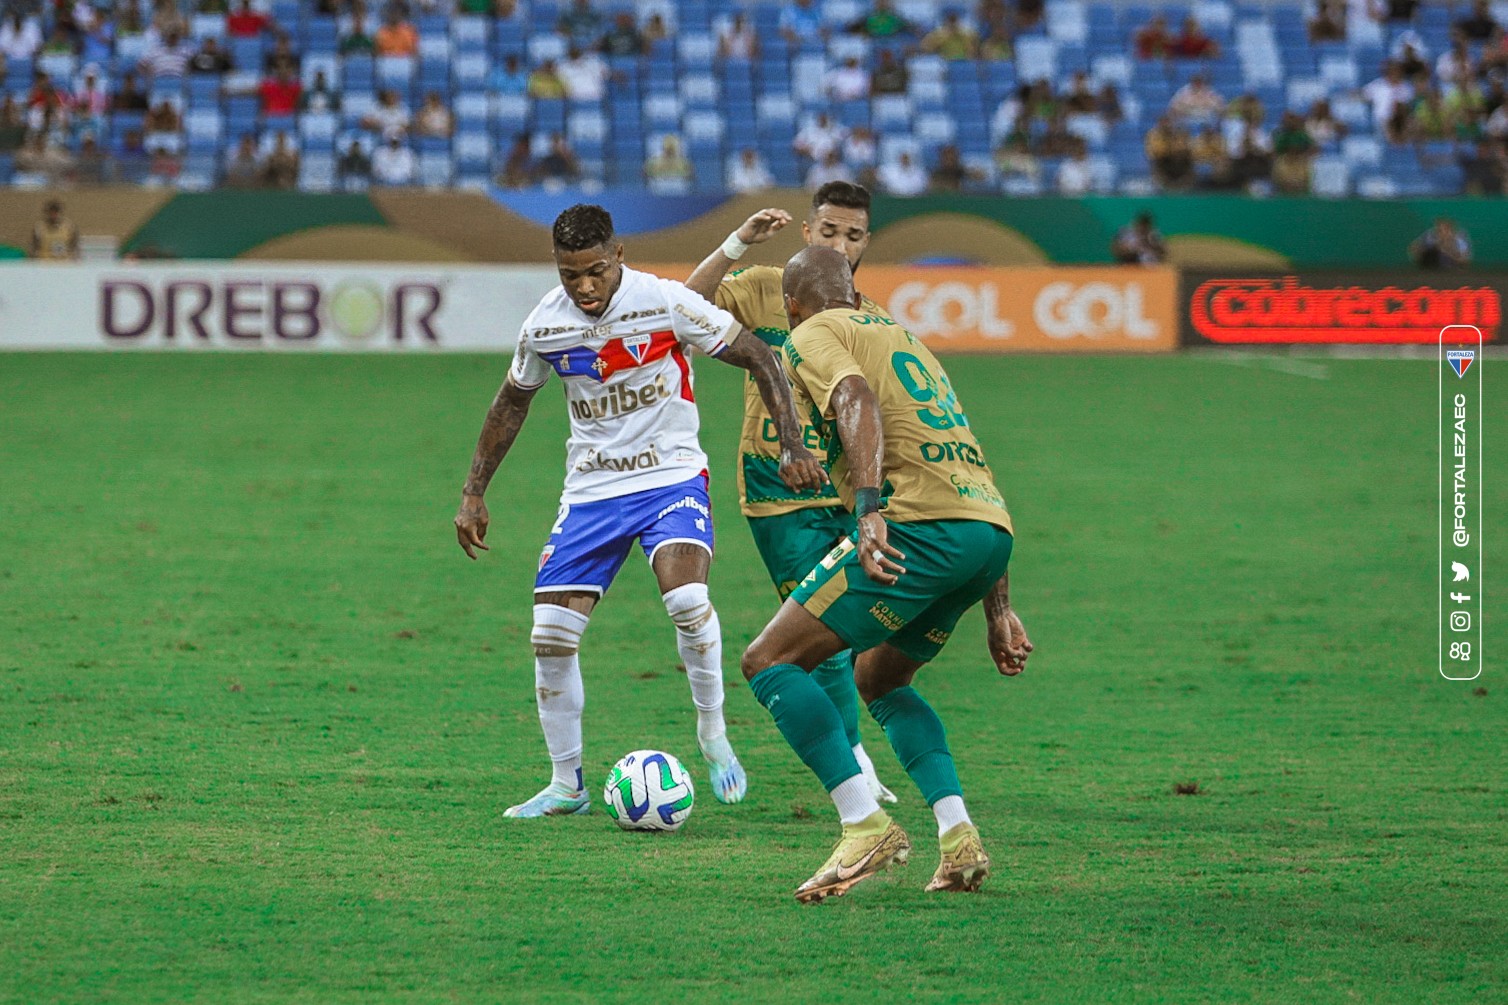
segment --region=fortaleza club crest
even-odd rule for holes
[[[542,571],[555,550],[554,544],[547,544],[542,550],[539,558],[538,567],[540,571]]]
[[[1473,363],[1475,356],[1475,350],[1447,350],[1446,357],[1448,362],[1459,378],[1463,378],[1465,373]]]
[[[652,341],[652,336],[647,332],[628,336],[622,339],[623,348],[632,356],[636,365],[643,365],[646,350]]]

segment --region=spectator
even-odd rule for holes
[[[0,153],[8,153],[19,149],[25,139],[27,131],[24,113],[20,105],[18,105],[13,94],[5,94],[0,104]]]
[[[1072,154],[1077,145],[1078,137],[1068,129],[1066,115],[1060,111],[1055,111],[1038,141],[1037,152],[1044,157],[1064,157]]]
[[[1502,145],[1508,142],[1508,103],[1501,103],[1487,117],[1484,124],[1484,132],[1495,144]]]
[[[146,181],[149,165],[149,156],[145,150],[143,134],[140,129],[126,129],[116,152],[116,161],[120,176],[127,182],[133,184],[141,184]]]
[[[1220,55],[1220,47],[1211,37],[1204,33],[1194,16],[1190,15],[1184,19],[1180,34],[1171,42],[1170,53],[1173,58],[1186,59],[1214,59]]]
[[[449,108],[442,100],[438,92],[432,91],[425,96],[423,104],[415,117],[415,132],[418,136],[434,138],[449,138],[453,130],[453,118]]]
[[[526,133],[519,133],[515,137],[497,181],[501,187],[512,189],[523,189],[531,184],[535,176],[535,171],[532,159],[530,136]]]
[[[100,82],[98,69],[91,65],[86,67],[72,97],[72,104],[76,113],[88,128],[96,129],[101,125],[111,106],[111,96]]]
[[[352,139],[348,144],[346,150],[337,161],[337,174],[344,188],[358,188],[370,183],[372,167],[371,159],[358,140]]]
[[[1031,28],[1043,19],[1045,12],[1045,0],[1016,0],[1016,23],[1021,29]]]
[[[546,60],[529,74],[527,88],[528,97],[538,100],[563,100],[566,95],[566,89],[553,60]]]
[[[1443,89],[1448,92],[1465,85],[1475,77],[1476,72],[1465,35],[1454,32],[1451,47],[1437,59],[1435,71],[1436,78]]]
[[[1493,33],[1487,44],[1482,48],[1479,58],[1479,64],[1484,72],[1500,70],[1508,66],[1508,33],[1500,26]]]
[[[63,133],[68,126],[69,114],[69,103],[53,84],[48,74],[42,71],[34,71],[32,86],[27,95],[27,125],[32,131]]]
[[[1428,50],[1420,36],[1412,30],[1407,30],[1397,37],[1392,51],[1393,59],[1399,66],[1405,78],[1417,84],[1426,81],[1430,72],[1430,66],[1428,60]]]
[[[879,51],[878,62],[871,79],[871,93],[876,94],[905,94],[908,88],[909,76],[905,64],[897,59],[893,50],[886,48]]]
[[[1150,213],[1142,212],[1129,224],[1121,228],[1113,238],[1111,249],[1114,259],[1122,264],[1159,265],[1167,259],[1167,252],[1163,237],[1155,227],[1154,220]]]
[[[824,160],[830,151],[838,148],[847,137],[847,130],[833,122],[826,112],[818,114],[816,118],[798,132],[793,142],[793,148],[796,153],[815,161]]]
[[[289,35],[280,32],[277,36],[272,50],[263,59],[263,73],[267,76],[275,76],[286,70],[297,76],[301,68],[300,56],[293,50]]]
[[[1485,42],[1491,39],[1498,26],[1492,13],[1488,0],[1474,0],[1471,14],[1456,21],[1455,27],[1466,39],[1476,42]]]
[[[341,56],[375,53],[376,43],[372,36],[366,31],[363,13],[357,12],[353,16],[350,32],[340,40],[338,49]]]
[[[13,9],[0,26],[0,55],[11,61],[30,61],[42,47],[43,39],[40,24],[35,16],[25,16],[17,9]]]
[[[600,102],[605,96],[610,73],[604,59],[594,51],[585,50],[573,44],[568,51],[568,57],[558,65],[558,77],[569,100],[584,102]]]
[[[45,203],[41,219],[33,227],[30,244],[30,257],[39,260],[76,260],[80,257],[78,228],[73,222],[64,216],[62,203],[55,199]]]
[[[1187,125],[1208,123],[1218,120],[1225,107],[1225,100],[1209,83],[1206,75],[1201,72],[1194,74],[1188,83],[1175,92],[1169,104],[1168,111],[1174,118]]]
[[[84,186],[102,185],[113,181],[113,170],[109,156],[99,145],[94,135],[83,136],[80,144],[74,175],[74,182]]]
[[[873,6],[867,14],[847,26],[848,32],[862,34],[875,40],[890,39],[905,36],[914,36],[915,32],[912,26],[895,11],[892,0],[874,0]]]
[[[1315,15],[1307,23],[1309,41],[1313,43],[1345,41],[1347,33],[1347,7],[1346,0],[1319,0]]]
[[[988,61],[1010,62],[1014,57],[1014,42],[1009,23],[1002,21],[988,23],[979,47],[979,58]]]
[[[607,57],[635,57],[643,54],[645,47],[644,39],[635,22],[631,13],[620,12],[615,15],[614,24],[604,36],[601,45],[601,50]]]
[[[1201,188],[1219,190],[1230,188],[1233,184],[1231,162],[1227,141],[1222,131],[1214,126],[1208,126],[1193,139],[1191,154],[1193,160],[1195,184]]]
[[[290,70],[284,69],[275,77],[264,80],[259,87],[259,94],[261,102],[261,112],[263,116],[289,116],[294,114],[298,108],[302,92],[302,85]]]
[[[795,0],[794,4],[782,4],[778,27],[787,44],[793,47],[799,47],[805,39],[826,39],[826,32],[820,13],[813,0]]]
[[[1165,114],[1145,136],[1144,149],[1154,178],[1161,187],[1172,189],[1186,188],[1192,179],[1193,164],[1190,140],[1187,133]]]
[[[861,178],[872,172],[877,160],[877,143],[873,132],[868,126],[858,126],[852,130],[841,145],[841,160]]]
[[[374,52],[379,57],[413,58],[417,53],[418,37],[415,27],[401,16],[396,8],[389,8],[389,12],[374,38]],[[377,180],[382,181],[376,162],[378,157],[374,154],[374,176]],[[390,161],[401,168],[402,157]],[[391,184],[401,184],[412,178],[412,169],[404,182],[396,182]],[[410,150],[409,155],[410,168],[412,168],[412,154]]]
[[[1469,234],[1448,217],[1438,217],[1432,227],[1410,244],[1409,249],[1410,256],[1419,268],[1430,270],[1470,267],[1473,255]]]
[[[384,143],[375,150],[371,158],[371,178],[376,183],[389,186],[399,186],[411,184],[414,180],[416,168],[416,159],[412,151],[405,145],[401,136],[396,134],[390,134]]]
[[[1494,196],[1503,195],[1505,191],[1505,180],[1508,176],[1508,160],[1501,142],[1496,142],[1484,137],[1469,147],[1464,147],[1458,155],[1458,163],[1463,173],[1463,190],[1465,194],[1477,196],[1490,195]]]
[[[225,169],[225,183],[228,187],[243,189],[259,187],[263,176],[263,166],[255,138],[250,134],[243,134],[239,140],[234,154],[228,159]]]
[[[320,114],[340,112],[341,104],[341,96],[330,89],[325,70],[319,68],[315,73],[314,79],[310,87],[303,92],[300,101],[300,112]]]
[[[143,125],[145,131],[144,148],[148,153],[156,153],[162,150],[177,154],[182,148],[182,119],[177,109],[167,101],[163,100],[158,102],[146,115]]]
[[[759,52],[758,38],[746,16],[741,10],[733,15],[732,20],[718,29],[718,55],[720,59],[750,60],[756,58]]]
[[[54,133],[35,131],[29,135],[16,155],[14,165],[16,173],[34,176],[48,186],[57,186],[64,180],[75,164],[74,158],[56,139]]]
[[[233,62],[229,54],[221,48],[215,37],[206,37],[201,43],[200,49],[189,59],[188,70],[191,75],[222,75],[233,68]]]
[[[56,25],[44,43],[40,52],[41,56],[56,55],[71,56],[75,54],[75,47],[73,37],[60,25]]]
[[[644,170],[647,181],[653,186],[657,184],[689,184],[693,178],[693,167],[682,151],[679,137],[668,135],[663,138],[660,152],[649,158],[645,164]]]
[[[148,95],[141,87],[136,73],[128,70],[123,76],[120,89],[114,94],[113,107],[116,112],[145,112],[148,107]]]
[[[1384,62],[1382,75],[1365,85],[1361,93],[1371,107],[1373,126],[1392,143],[1403,142],[1410,105],[1414,97],[1414,86],[1405,79],[1401,66],[1394,61]]]
[[[1234,145],[1230,148],[1232,180],[1236,185],[1249,188],[1255,184],[1268,181],[1272,170],[1272,141],[1259,124],[1248,121],[1243,126]]]
[[[1384,20],[1399,22],[1411,22],[1414,18],[1421,0],[1385,0],[1384,7]]]
[[[181,78],[186,73],[189,61],[194,54],[175,31],[165,35],[160,43],[149,47],[141,58],[139,66],[142,71],[152,81],[167,78]]]
[[[824,159],[813,164],[805,177],[804,184],[809,191],[815,191],[830,182],[839,181],[853,184],[856,180],[856,175],[843,161],[836,149],[828,152]]]
[[[1346,125],[1335,118],[1332,113],[1329,100],[1322,98],[1313,103],[1304,121],[1305,130],[1319,147],[1330,146],[1346,135],[1348,130]]]
[[[1451,133],[1454,122],[1444,106],[1439,90],[1432,85],[1424,87],[1416,99],[1409,114],[1406,131],[1407,138],[1417,142],[1444,139]]]
[[[849,56],[842,65],[828,72],[825,83],[825,88],[830,99],[838,103],[864,100],[869,97],[870,75],[861,67],[857,58]]]
[[[921,47],[923,52],[937,55],[948,61],[960,61],[978,58],[979,38],[975,30],[961,21],[959,13],[956,9],[949,9],[944,13],[943,22],[922,38]]]
[[[929,179],[927,173],[913,158],[909,151],[901,151],[896,160],[888,161],[880,166],[877,172],[877,182],[883,191],[893,196],[910,197],[921,195],[927,191]]]
[[[662,15],[656,11],[645,21],[642,30],[642,36],[645,47],[648,48],[670,36]]]
[[[958,148],[951,143],[941,147],[938,152],[938,160],[930,174],[930,189],[935,192],[960,192],[967,181],[985,181],[982,173],[963,164]]]
[[[748,194],[763,191],[775,186],[775,180],[768,167],[755,149],[751,147],[743,149],[729,170],[728,181],[729,190],[737,194]]]
[[[1272,166],[1272,179],[1275,190],[1287,194],[1304,194],[1310,191],[1313,158],[1317,152],[1317,144],[1305,129],[1303,119],[1295,112],[1286,110],[1272,136],[1273,161]]]
[[[298,176],[300,157],[298,152],[289,145],[286,132],[279,131],[276,135],[273,148],[266,159],[262,179],[263,186],[272,189],[292,190],[296,185]]]
[[[378,93],[378,105],[360,120],[362,127],[375,132],[385,139],[394,137],[401,138],[405,137],[410,125],[410,114],[400,101],[397,92],[390,89]]]
[[[1093,169],[1088,157],[1087,145],[1080,138],[1072,155],[1060,165],[1057,177],[1057,190],[1060,195],[1075,197],[1087,194],[1095,189],[1095,181]]]
[[[536,170],[539,179],[548,188],[561,188],[580,181],[582,174],[579,161],[562,133],[552,134],[550,150],[539,160]]]
[[[514,95],[527,95],[529,85],[529,75],[522,69],[519,58],[516,54],[509,54],[501,65],[494,66],[487,79],[487,89],[495,94]]]
[[[1002,180],[1020,179],[1035,185],[1041,182],[1041,163],[1030,151],[1028,137],[1022,132],[1011,134],[995,152],[995,163],[997,172]]]
[[[586,48],[594,48],[598,45],[603,34],[603,17],[591,7],[589,0],[573,0],[572,4],[558,19],[557,30],[571,40],[573,44]]]
[[[1108,125],[1114,125],[1123,119],[1124,114],[1118,91],[1114,83],[1108,81],[1103,84],[1097,97],[1096,110]]]
[[[1143,60],[1170,58],[1174,39],[1167,26],[1164,14],[1158,13],[1153,16],[1148,24],[1137,30],[1134,37],[1134,47],[1137,58]]]
[[[1068,92],[1063,97],[1062,103],[1065,111],[1069,113],[1094,113],[1098,111],[1099,100],[1092,88],[1086,71],[1079,70],[1074,72]]]
[[[233,38],[256,38],[272,27],[272,22],[267,16],[253,8],[249,0],[242,0],[236,12],[226,18],[225,26],[227,35]]]

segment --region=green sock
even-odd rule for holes
[[[906,686],[894,690],[868,704],[869,712],[883,728],[900,762],[930,806],[945,796],[962,794],[943,724],[933,709],[912,687]]]
[[[767,668],[754,676],[749,683],[757,699],[772,715],[778,728],[790,746],[830,792],[842,782],[862,773],[845,736],[840,714],[807,672],[794,665],[782,664]]]
[[[853,656],[851,651],[846,650],[818,665],[811,675],[831,700],[841,716],[844,731],[851,748],[860,744],[858,721],[859,716],[858,697],[854,680]]]

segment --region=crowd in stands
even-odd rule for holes
[[[1219,0],[1163,9],[1062,0],[983,0],[956,6],[918,0],[797,0],[726,9],[698,0],[7,0],[0,26],[0,182],[37,186],[110,183],[323,189],[369,185],[646,186],[655,191],[731,190],[856,180],[893,195],[1001,191],[1011,194],[1170,190],[1389,195],[1404,192],[1502,194],[1508,175],[1508,34],[1489,0],[1462,0],[1448,10],[1416,0],[1310,0],[1310,6],[1241,7]],[[1363,83],[1362,62],[1376,56],[1376,77]]]

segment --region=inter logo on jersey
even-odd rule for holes
[[[1448,363],[1457,374],[1458,378],[1462,378],[1473,362],[1475,355],[1475,350],[1447,350],[1446,355]]]

